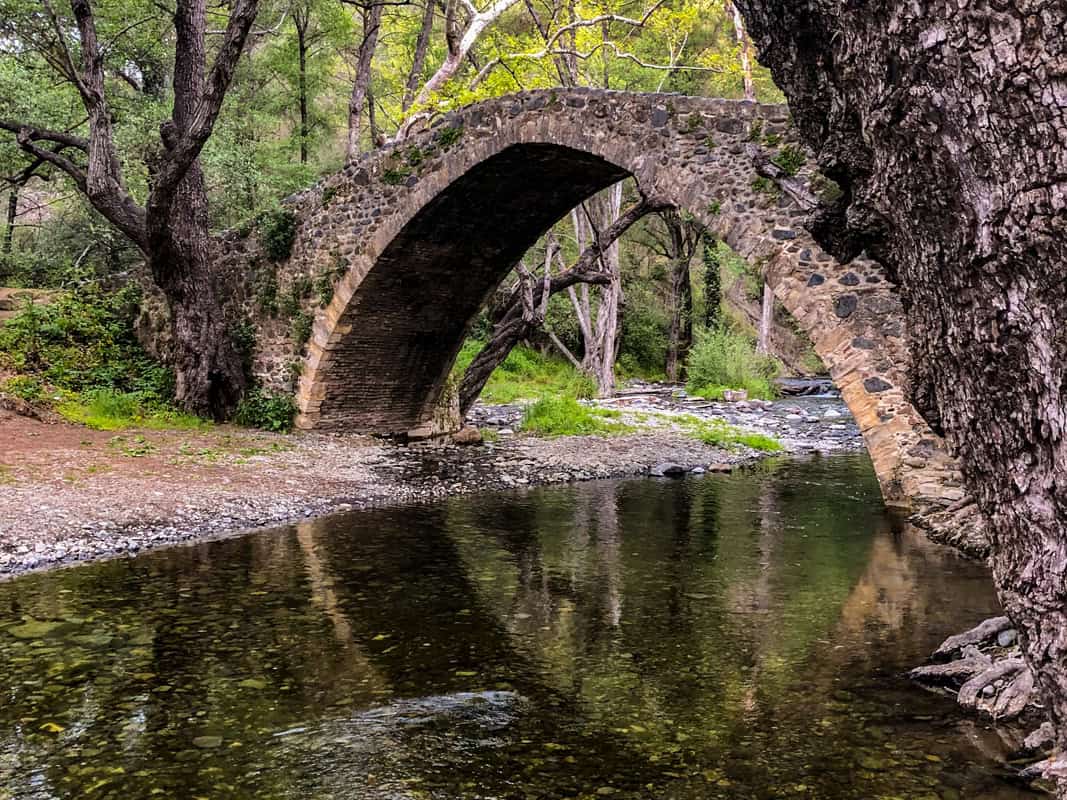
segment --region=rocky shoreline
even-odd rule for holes
[[[655,395],[617,399],[613,405],[626,408],[623,419],[641,418],[641,430],[626,435],[538,438],[514,433],[523,413],[521,406],[478,406],[471,418],[486,434],[486,441],[471,447],[441,441],[407,445],[362,437],[312,434],[285,436],[218,428],[208,432],[95,432],[60,423],[50,424],[8,412],[0,418],[0,431],[12,446],[0,467],[0,579],[65,564],[133,554],[151,548],[223,537],[319,515],[389,504],[426,502],[447,496],[530,486],[651,474],[661,475],[725,471],[759,460],[767,455],[744,447],[724,449],[701,443],[671,424],[670,410]],[[837,452],[863,448],[859,433],[839,398],[822,398],[803,411],[788,400],[757,411],[738,404],[692,403],[682,410],[703,419],[723,418],[749,430],[777,434],[786,453]]]

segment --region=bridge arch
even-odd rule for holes
[[[861,259],[844,266],[820,249],[800,225],[805,213],[785,197],[763,191],[745,146],[752,135],[783,135],[789,123],[786,107],[708,98],[572,89],[533,91],[487,101],[444,116],[431,129],[349,166],[288,201],[299,222],[291,258],[307,275],[337,275],[331,302],[317,313],[297,392],[300,428],[401,434],[424,424],[433,413],[473,317],[485,299],[538,237],[581,200],[631,174],[645,193],[689,211],[742,256],[759,265],[778,298],[810,337],[859,424],[888,503],[945,503],[961,497],[955,464],[903,395],[906,352],[900,298],[878,264]]]

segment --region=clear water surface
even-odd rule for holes
[[[354,513],[231,539],[25,577],[0,585],[0,798],[148,798],[483,799],[574,798],[1018,798],[1030,796],[995,765],[1004,747],[996,729],[961,716],[950,701],[907,684],[899,674],[925,657],[942,638],[997,611],[984,568],[895,530],[864,455],[785,461],[735,473],[676,481],[628,480],[463,497],[429,505]]]

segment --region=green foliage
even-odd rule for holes
[[[401,166],[384,169],[382,176],[382,182],[389,185],[399,185],[405,183],[412,173],[410,169]]]
[[[751,187],[758,192],[773,197],[777,197],[780,191],[774,181],[766,177],[758,176],[752,180]]]
[[[39,378],[23,375],[17,375],[0,382],[0,392],[8,394],[29,402],[39,402],[45,400],[46,394],[45,386]]]
[[[291,335],[292,341],[297,350],[302,350],[309,340],[312,332],[313,324],[313,318],[311,314],[304,310],[300,310],[293,316],[291,330]]]
[[[271,266],[260,275],[256,288],[255,303],[260,312],[274,317],[278,312],[278,285],[276,268]]]
[[[530,399],[552,394],[581,398],[587,398],[595,395],[595,384],[589,377],[578,372],[573,366],[559,358],[545,355],[521,345],[514,348],[505,360],[492,374],[481,395],[482,399],[490,403],[510,403],[522,399]],[[453,375],[461,375],[484,345],[480,340],[467,339],[453,369]]]
[[[772,437],[733,426],[721,419],[704,420],[687,414],[679,421],[691,436],[707,444],[727,449],[734,449],[740,446],[763,452],[780,452],[783,448],[780,442]]]
[[[463,128],[460,126],[442,128],[436,135],[436,140],[443,149],[447,149],[460,140],[463,134]]]
[[[257,218],[257,226],[265,252],[270,259],[275,262],[287,260],[291,254],[296,235],[297,221],[295,214],[287,209],[273,209],[261,213]]]
[[[745,389],[750,397],[770,399],[775,396],[773,380],[780,373],[780,364],[771,357],[756,353],[752,341],[747,337],[724,326],[698,334],[696,343],[690,352],[687,369],[688,380],[687,389],[692,394],[702,396],[721,397],[722,388]]]
[[[293,398],[290,394],[273,392],[257,387],[246,393],[234,415],[234,422],[239,425],[277,432],[288,432],[292,430],[297,408]]]
[[[843,194],[841,187],[836,182],[820,173],[816,173],[812,178],[811,184],[813,189],[823,203],[832,203],[840,199]]]
[[[544,396],[526,409],[521,426],[523,430],[545,436],[558,436],[604,434],[616,434],[628,432],[633,429],[621,423],[608,421],[620,416],[618,411],[591,408],[580,403],[573,396],[550,394]]]
[[[122,393],[133,392],[166,402],[173,396],[173,376],[168,370],[150,358],[134,337],[132,325],[140,295],[133,286],[113,293],[103,291],[93,283],[76,290],[65,293],[48,305],[29,304],[0,328],[0,365],[11,372],[39,380],[53,387],[72,392],[106,389]]]
[[[251,320],[245,319],[233,324],[230,330],[230,334],[236,350],[242,360],[242,365],[246,377],[251,377],[251,370],[256,349],[256,334],[255,327]]]
[[[138,392],[119,392],[109,389],[97,389],[68,397],[57,404],[55,410],[67,420],[98,430],[119,430],[127,428],[202,430],[212,427],[209,421],[177,410],[153,396]]]
[[[778,166],[790,176],[796,175],[806,162],[807,158],[802,149],[792,144],[787,144],[781,148],[777,154],[772,158],[772,162]]]

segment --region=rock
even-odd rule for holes
[[[483,439],[481,432],[478,428],[472,425],[467,425],[451,437],[453,442],[458,445],[466,446],[480,444]]]
[[[747,390],[736,390],[728,389],[723,391],[723,401],[732,403],[747,400],[748,398]]]
[[[823,414],[823,418],[830,419],[834,419],[839,418],[843,415],[840,412],[832,408],[828,408]]]
[[[707,467],[707,471],[714,473],[720,473],[725,474],[732,473],[734,469],[733,465],[727,464],[712,464]]]
[[[705,467],[697,466],[691,469],[691,474],[696,475],[701,475],[706,473]]]
[[[222,743],[222,737],[218,736],[201,736],[193,739],[194,746],[203,749],[211,749],[218,748]]]
[[[663,462],[650,468],[649,475],[657,477],[674,477],[684,475],[687,471],[685,467],[679,464],[672,462]]]
[[[1012,628],[1001,632],[997,636],[997,644],[1001,647],[1008,647],[1014,644],[1018,638],[1018,632],[1016,629]]]

